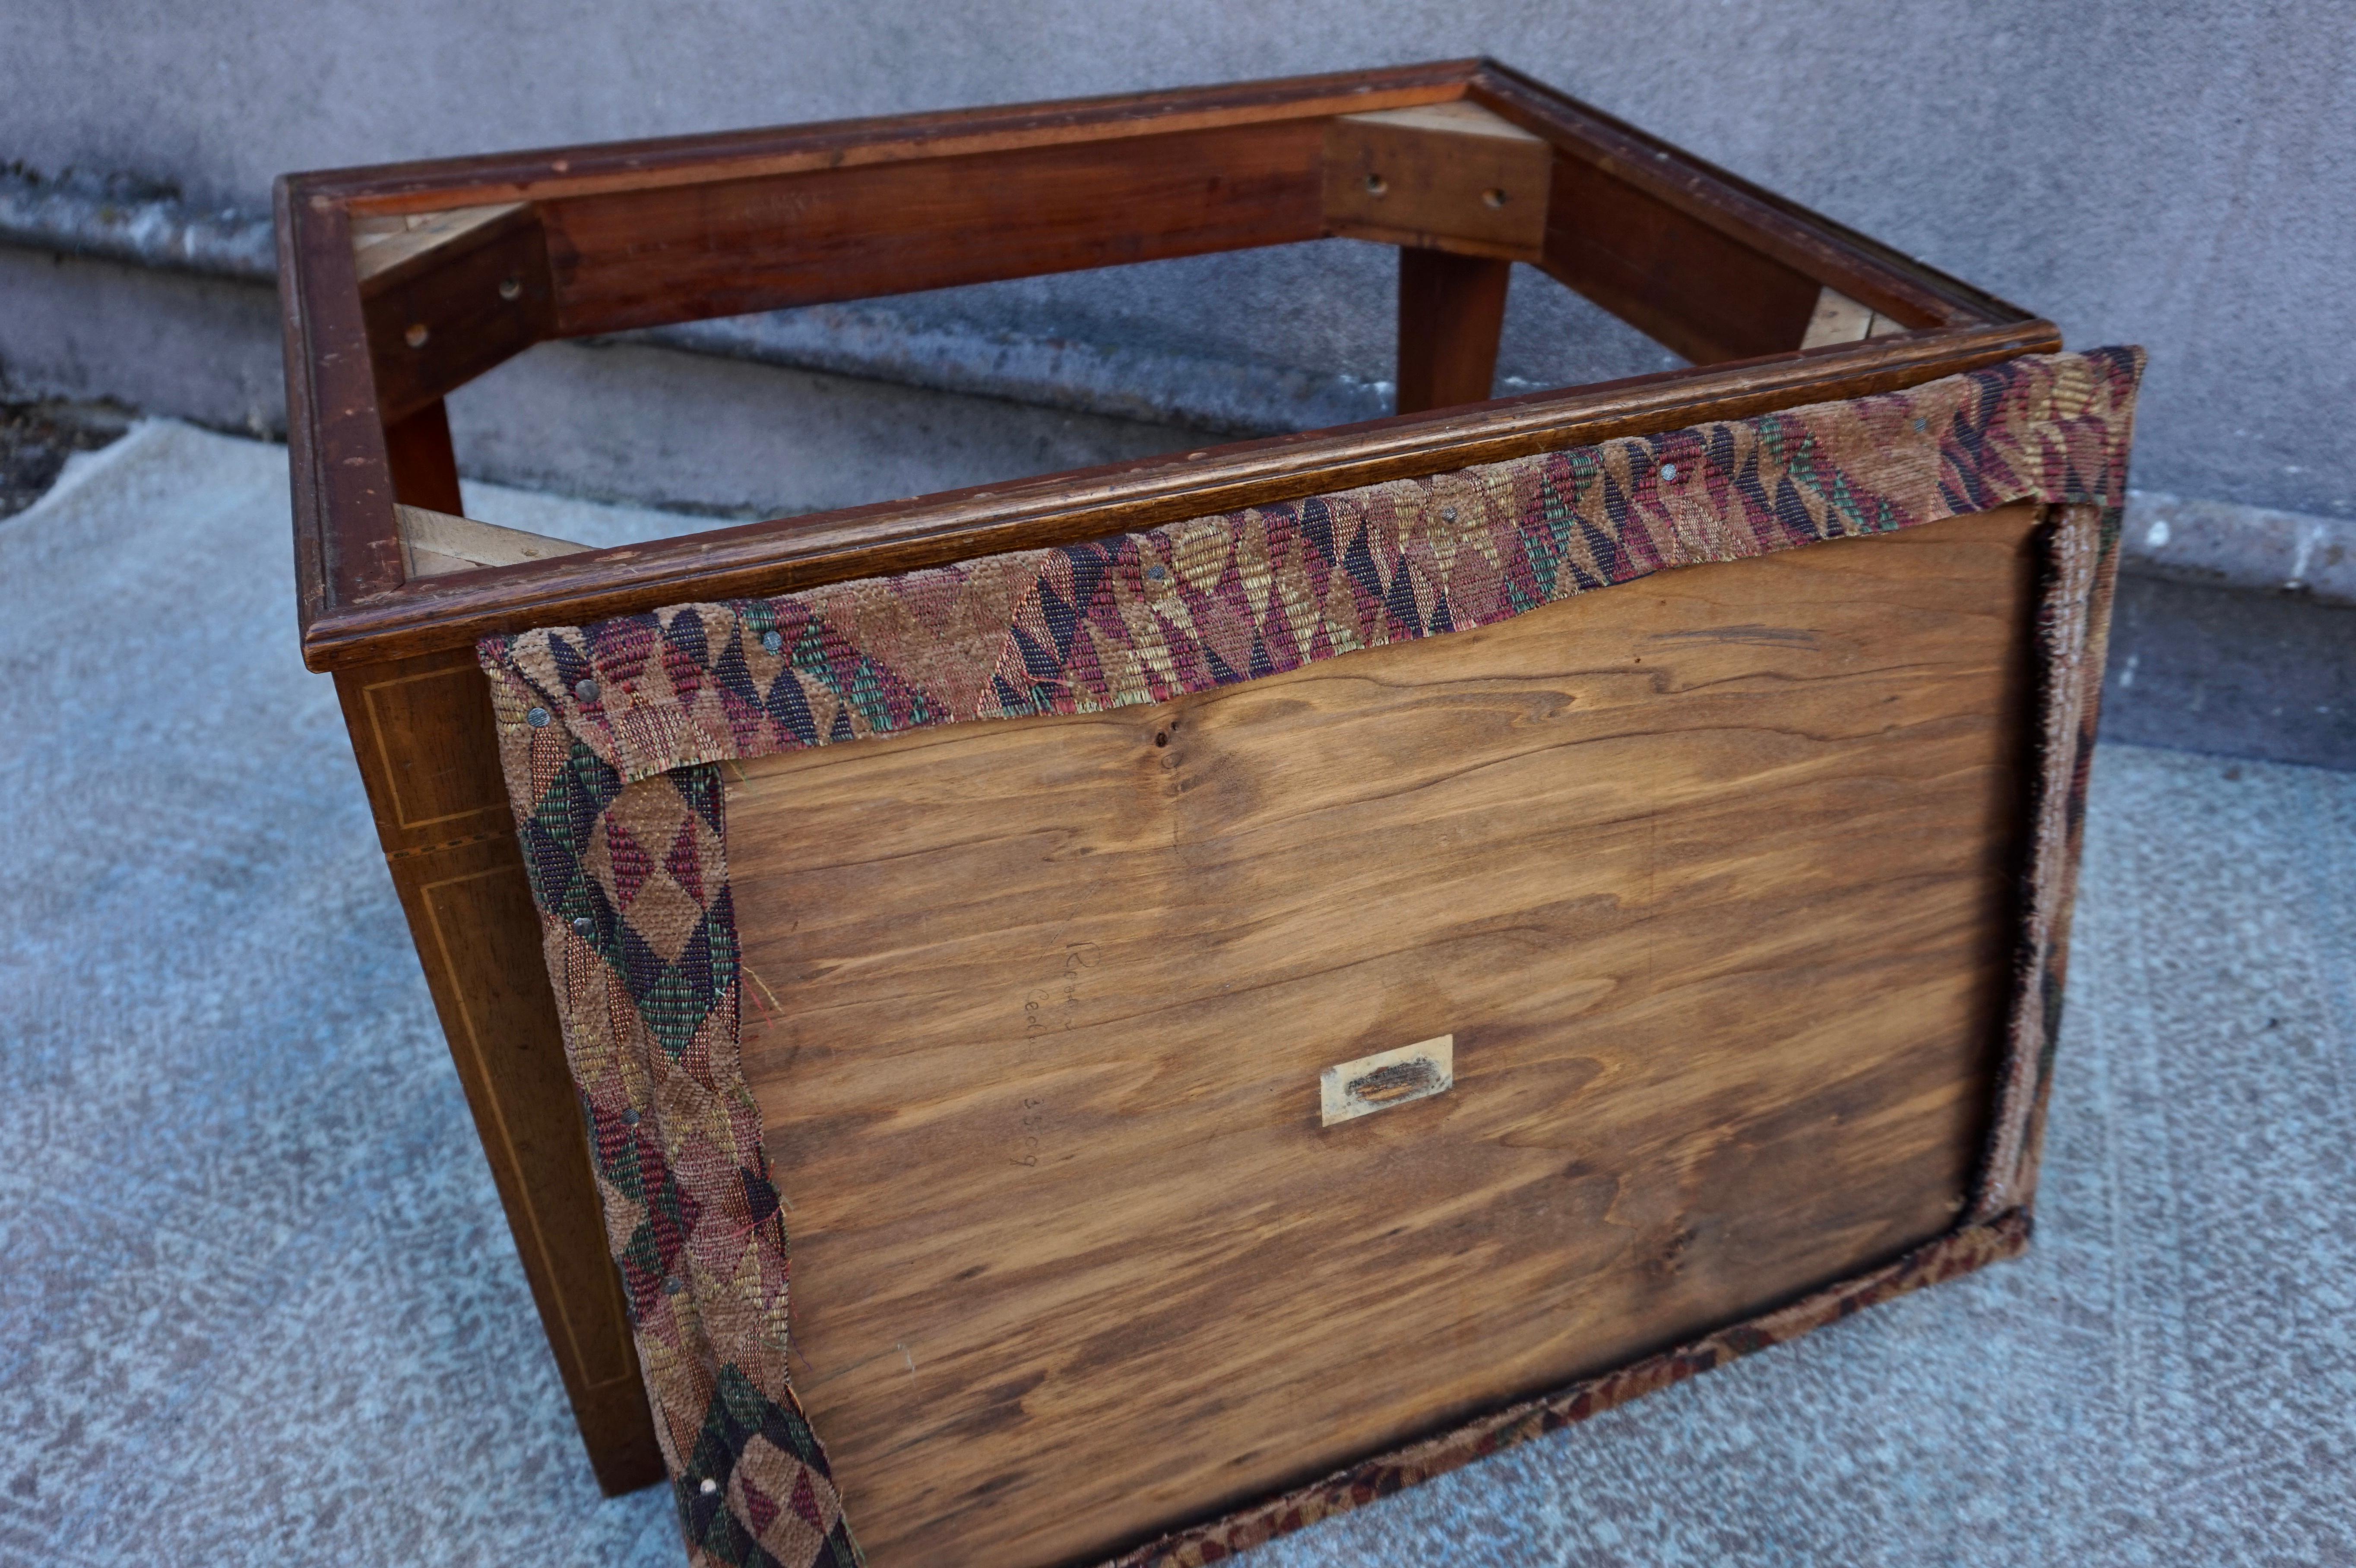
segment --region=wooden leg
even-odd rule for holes
[[[396,497],[400,503],[457,516],[464,516],[459,479],[444,402],[437,400],[385,429],[389,462]]]
[[[337,690],[392,877],[554,1356],[601,1487],[613,1495],[658,1482],[664,1474],[617,1278],[610,1260],[581,1113],[564,1058],[555,1002],[546,977],[540,931],[498,763],[487,685],[469,649],[337,673]]]
[[[1404,414],[1491,398],[1511,267],[1511,262],[1410,247],[1400,248],[1397,411]]]

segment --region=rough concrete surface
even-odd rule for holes
[[[2356,771],[2356,606],[2321,603],[2297,593],[2224,589],[2141,574],[2121,577],[2113,619],[2102,720],[2105,739]]]
[[[461,473],[556,492],[768,517],[872,502],[1144,456],[1201,443],[1201,436],[1163,426],[689,354],[641,345],[541,344],[451,395],[447,403]]]
[[[112,399],[145,411],[257,434],[283,434],[285,427],[285,383],[277,299],[273,290],[217,279],[0,246],[0,394],[12,399]]]
[[[294,652],[284,450],[155,422],[75,465],[47,498],[0,531],[0,1057],[13,1135],[0,1189],[0,1564],[676,1564],[681,1558],[661,1491],[602,1501],[593,1486],[379,855],[327,681],[303,672]],[[2356,1243],[2347,1221],[2356,1134],[2356,774],[2105,744],[2095,762],[2086,868],[2036,1247],[2026,1258],[1894,1304],[1263,1550],[1267,1568],[1390,1564],[2356,1563]],[[483,490],[477,509],[498,521],[604,540],[660,533],[674,519]]]

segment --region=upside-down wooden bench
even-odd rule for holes
[[[302,633],[311,667],[334,673],[385,851],[593,1463],[611,1490],[669,1477],[693,1552],[719,1563],[893,1563],[1203,1562],[2025,1244],[2139,354],[2063,355],[2056,329],[1489,62],[1457,62],[1345,76],[295,176],[279,185]],[[1399,246],[1398,418],[617,549],[587,549],[466,520],[441,397],[533,342],[686,319],[1336,235]],[[1512,262],[1578,289],[1693,363],[1639,379],[1488,401]]]

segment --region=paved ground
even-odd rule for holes
[[[2123,578],[2114,613],[2103,719],[2104,735],[2111,739],[2356,771],[2356,607],[2316,602],[2300,594],[2220,588],[2140,576]]]
[[[154,424],[72,468],[50,497],[0,528],[0,1054],[12,1135],[0,1192],[0,1564],[677,1564],[680,1554],[660,1492],[601,1501],[589,1477],[380,863],[327,685],[295,659],[282,449]],[[1452,1564],[2356,1563],[2356,1244],[2348,1223],[2356,1126],[2356,774],[2106,743],[2096,762],[2085,882],[2037,1248],[2025,1259],[1888,1307],[1280,1544],[1251,1560],[1270,1568]],[[664,519],[470,488],[471,509],[492,519],[604,540],[661,530]]]

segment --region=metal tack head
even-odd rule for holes
[[[599,683],[593,678],[584,678],[574,684],[573,690],[575,697],[585,703],[596,701],[600,694]]]
[[[1149,581],[1160,582],[1165,580],[1166,569],[1158,562],[1146,567],[1144,574]]]
[[[1440,516],[1444,522],[1454,523],[1458,518],[1458,512],[1456,507],[1450,506],[1441,507]]]
[[[571,923],[576,933],[584,937],[591,935],[594,929],[594,923],[588,916],[574,917]]]
[[[545,707],[534,706],[529,709],[525,717],[528,726],[537,729],[546,727],[552,720],[552,713]]]
[[[626,1108],[621,1115],[621,1118],[625,1125],[635,1126],[640,1122],[640,1114],[636,1108]]]
[[[714,1478],[707,1477],[700,1481],[700,1492],[704,1495],[712,1495],[719,1489],[718,1482]]]
[[[772,629],[763,634],[760,639],[761,644],[765,650],[773,655],[779,653],[782,648],[784,640],[781,634]]]
[[[1676,481],[1678,473],[1677,466],[1673,463],[1662,464],[1660,472],[1661,478],[1665,481]]]

